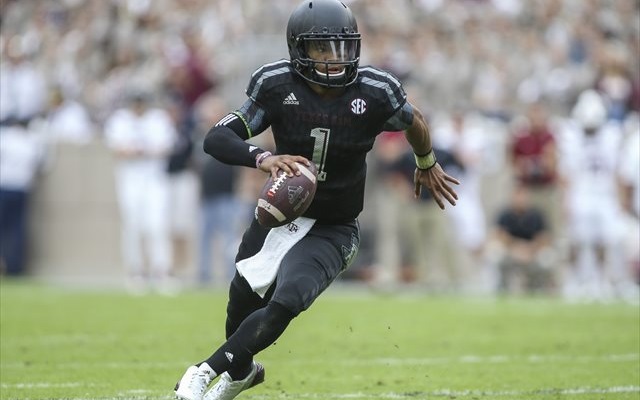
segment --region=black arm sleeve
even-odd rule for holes
[[[227,164],[247,166],[255,168],[255,157],[260,153],[265,151],[246,142],[244,138],[248,138],[247,129],[241,119],[236,114],[232,113],[226,116],[210,129],[206,136],[203,144],[203,148],[205,152],[220,161]]]
[[[222,162],[228,164],[255,167],[255,156],[265,151],[244,141],[264,131],[270,124],[265,111],[252,100],[248,99],[239,110],[228,114],[221,119],[206,135],[203,146],[205,152]]]

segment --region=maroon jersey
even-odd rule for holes
[[[544,157],[549,157],[549,150],[555,146],[555,141],[554,137],[548,130],[544,129],[536,132],[526,131],[519,134],[515,137],[512,147],[512,158],[516,170],[517,178],[523,183],[533,185],[543,185],[553,183],[556,177],[555,171],[548,166],[549,164],[544,161]]]

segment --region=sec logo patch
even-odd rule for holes
[[[365,100],[358,98],[354,99],[351,103],[351,110],[354,114],[359,115],[363,114],[366,110],[367,106]]]

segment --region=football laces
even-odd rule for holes
[[[270,188],[268,192],[270,195],[274,195],[282,185],[286,179],[287,177],[286,173],[283,171],[277,178],[274,182]]]

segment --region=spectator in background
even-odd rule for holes
[[[635,289],[629,289],[629,295],[636,291],[636,299],[638,299],[637,294],[638,285],[640,284],[640,249],[638,245],[640,242],[640,120],[637,113],[632,113],[627,119],[627,134],[624,140],[623,148],[620,160],[618,174],[621,205],[624,213],[625,227],[625,262],[632,280],[636,283]]]
[[[83,105],[77,101],[66,98],[61,87],[55,87],[51,90],[50,99],[50,103],[46,118],[45,125],[47,131],[47,135],[54,141],[81,145],[89,143],[95,135],[94,127],[87,111]]]
[[[1,271],[10,276],[20,276],[25,274],[28,261],[28,240],[29,198],[34,186],[37,173],[44,160],[44,141],[27,127],[27,120],[12,122],[7,121],[7,125],[0,127],[0,263]]]
[[[596,88],[603,97],[607,110],[607,118],[621,122],[625,119],[632,103],[633,89],[633,81],[631,72],[629,70],[629,61],[623,46],[615,41],[605,48],[602,63],[596,83]]]
[[[116,175],[116,186],[122,221],[122,256],[127,269],[128,281],[131,290],[137,293],[146,290],[150,284],[157,285],[158,291],[169,292],[175,290],[175,284],[170,276],[172,257],[170,234],[170,212],[169,187],[167,169],[167,159],[176,139],[175,127],[168,113],[163,109],[150,107],[151,95],[144,93],[137,93],[130,97],[130,105],[114,112],[105,123],[105,133],[107,142],[117,158]],[[145,271],[144,260],[148,260],[149,268]]]
[[[619,167],[620,190],[621,194],[620,199],[624,212],[636,219],[640,219],[640,114],[635,113],[628,116],[625,126],[626,134],[623,141],[622,152]]]
[[[376,204],[378,209],[375,232],[375,267],[374,276],[370,277],[376,285],[385,286],[412,279],[407,274],[407,259],[406,242],[400,238],[402,234],[402,228],[406,226],[401,218],[413,201],[411,188],[405,171],[399,170],[398,165],[410,148],[404,139],[403,132],[383,132],[376,141],[373,153],[372,165],[382,184],[377,186],[375,193]],[[416,275],[411,270],[411,276]]]
[[[510,203],[499,213],[496,223],[496,235],[502,256],[498,264],[498,293],[514,294],[539,292],[548,293],[553,289],[553,271],[545,258],[546,250],[549,244],[549,235],[545,215],[531,203],[529,186],[518,183],[512,194]]]
[[[198,168],[200,184],[200,219],[198,246],[198,283],[202,285],[229,283],[235,274],[235,251],[240,241],[243,226],[252,219],[255,201],[247,202],[240,195],[241,175],[242,171],[230,165],[221,162],[207,155],[202,151],[198,151],[195,158]],[[223,116],[227,109],[223,100],[214,95],[204,96],[196,107],[197,125],[203,134],[207,132],[207,124],[213,120],[218,120]],[[197,149],[202,149],[204,135],[196,143]]]
[[[609,300],[616,294],[617,286],[624,277],[621,257],[621,211],[616,178],[617,168],[623,132],[621,124],[615,121],[607,121],[607,110],[602,97],[594,90],[589,89],[581,93],[572,111],[572,119],[562,133],[561,165],[564,194],[564,204],[568,224],[570,248],[570,266],[564,287],[565,295],[572,300]]]
[[[196,31],[192,29],[186,29],[181,36],[180,47],[181,51],[177,52],[178,58],[169,60],[170,72],[167,78],[168,86],[173,95],[182,105],[184,109],[185,118],[190,119],[193,127],[194,119],[194,106],[201,96],[210,90],[215,88],[215,81],[207,70],[207,65],[202,53],[204,46],[201,42],[201,38],[196,35]]]
[[[412,199],[409,209],[403,215],[403,219],[405,236],[401,236],[402,240],[407,242],[410,247],[410,259],[415,272],[416,281],[436,291],[451,292],[460,292],[465,286],[468,271],[464,270],[467,265],[461,264],[457,253],[459,244],[456,240],[455,228],[451,224],[447,213],[442,213],[438,205],[428,191],[422,191],[419,200]],[[447,174],[456,173],[464,168],[456,157],[450,150],[439,148],[434,142],[433,150],[442,168]],[[411,182],[411,175],[409,171],[409,166],[414,156],[412,151],[407,151],[397,166],[400,171],[404,171],[407,183]]]
[[[42,166],[45,155],[45,140],[29,126],[35,118],[39,118],[44,114],[46,99],[46,83],[44,75],[29,58],[34,55],[27,51],[27,39],[19,34],[0,42],[1,57],[0,62],[0,263],[7,275],[16,276],[25,275],[28,252],[28,233],[29,197],[32,192],[38,169]]]
[[[187,27],[177,36],[167,57],[168,66],[167,88],[173,100],[172,109],[178,128],[178,138],[169,159],[168,168],[171,188],[172,238],[176,268],[183,269],[187,266],[190,246],[198,228],[195,224],[198,207],[198,176],[194,166],[193,153],[197,126],[196,105],[199,99],[209,91],[215,89],[215,83],[205,63],[203,40],[192,27]]]
[[[453,176],[459,177],[461,181],[458,192],[465,200],[447,212],[453,234],[453,241],[457,243],[459,247],[453,254],[465,282],[471,279],[476,286],[479,282],[479,278],[482,273],[483,262],[482,257],[487,234],[486,229],[486,218],[481,196],[481,184],[485,146],[484,133],[478,122],[472,114],[466,113],[461,107],[456,107],[441,123],[435,124],[433,140],[436,147],[449,152],[455,161],[443,166],[446,172]]]
[[[231,281],[235,272],[235,254],[234,250],[238,243],[240,214],[248,218],[247,212],[241,213],[239,201],[235,196],[235,189],[238,179],[238,171],[231,166],[210,158],[202,167],[200,176],[201,190],[201,220],[199,249],[198,282],[204,285],[210,284],[212,280],[212,270],[216,271],[221,283],[225,284]]]
[[[185,112],[190,116],[186,119],[184,109],[174,101],[169,109],[172,119],[176,125],[176,139],[169,155],[167,169],[169,179],[171,234],[172,241],[174,274],[180,274],[187,269],[191,260],[191,247],[196,232],[197,210],[199,202],[198,197],[198,179],[193,157],[194,149],[194,143],[193,136],[195,128],[191,114],[191,108]]]
[[[549,229],[554,243],[557,236],[560,220],[559,194],[557,182],[557,147],[555,133],[552,129],[545,106],[539,102],[528,105],[526,115],[520,125],[516,125],[514,135],[510,147],[511,164],[517,183],[528,187],[532,203],[542,212],[550,223]]]
[[[465,272],[459,264],[456,255],[455,234],[447,218],[427,191],[422,191],[419,200],[413,198],[413,176],[415,168],[415,159],[410,147],[400,142],[405,140],[402,132],[384,132],[375,150],[382,180],[381,196],[386,198],[380,205],[378,235],[376,240],[378,251],[376,283],[381,284],[396,282],[422,284],[436,291],[448,291],[460,289],[463,285]],[[440,165],[446,171],[458,171],[462,168],[453,154],[438,147],[434,144],[433,150]]]
[[[5,42],[0,42],[3,47],[0,65],[0,123],[5,123],[10,120],[17,121],[30,120],[40,116],[44,113],[46,105],[46,83],[44,74],[30,60],[25,48],[26,38],[19,35],[15,35]]]

